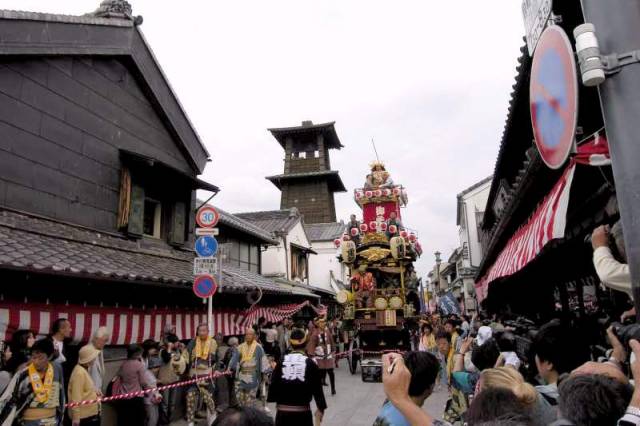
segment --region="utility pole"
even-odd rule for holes
[[[622,67],[618,73],[607,76],[606,80],[599,86],[599,93],[611,155],[616,191],[622,222],[627,258],[630,269],[637,322],[640,322],[640,169],[639,165],[640,157],[640,63],[634,63]],[[585,21],[593,24],[603,56],[626,53],[640,49],[640,2],[636,0],[581,0]]]

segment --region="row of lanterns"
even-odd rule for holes
[[[401,195],[406,195],[406,190],[397,187],[392,189],[388,188],[371,190],[357,190],[355,193],[355,197],[358,201],[364,197],[368,198],[377,197],[383,197],[381,196],[389,197],[392,195],[398,197]]]
[[[387,224],[383,222],[379,224],[373,220],[369,225],[365,224],[360,224],[360,228],[351,228],[350,232],[351,236],[350,237],[347,233],[343,234],[342,239],[335,239],[334,244],[336,248],[340,247],[342,241],[350,241],[352,237],[358,236],[361,233],[365,233],[369,231],[374,232],[379,229],[382,233],[387,231]],[[399,234],[407,242],[418,244],[416,234],[412,232],[410,233],[403,229]],[[397,233],[399,228],[395,225],[388,226],[389,233],[393,235]]]

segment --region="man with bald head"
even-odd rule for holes
[[[237,370],[235,386],[237,402],[241,406],[255,406],[257,391],[261,383],[263,359],[265,355],[263,349],[256,339],[256,331],[250,327],[245,331],[245,341],[237,348],[231,361],[231,370]]]

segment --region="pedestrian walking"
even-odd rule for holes
[[[252,328],[247,328],[245,335],[245,341],[240,345],[231,362],[231,369],[237,369],[235,386],[237,402],[241,406],[254,406],[256,401],[257,392],[261,382],[263,370],[263,364],[264,352],[262,347],[256,340],[256,331]]]
[[[189,376],[193,378],[212,375],[216,362],[217,342],[209,336],[209,328],[207,324],[200,324],[197,328],[197,336],[188,344],[186,353],[189,359],[188,368]],[[215,416],[215,402],[213,398],[214,390],[214,382],[212,378],[208,378],[190,386],[187,391],[187,421],[190,426],[195,425],[195,416],[197,408],[197,399],[198,393],[203,400],[207,408],[207,424],[211,424]]]
[[[68,398],[71,403],[94,400],[98,398],[97,388],[90,373],[94,364],[98,362],[100,351],[96,349],[93,345],[89,344],[82,347],[79,352],[79,359],[71,374],[68,389]],[[70,415],[73,426],[100,426],[100,403],[93,403],[70,408]]]
[[[335,376],[334,372],[335,362],[334,358],[335,350],[335,344],[333,336],[331,332],[326,325],[326,320],[323,318],[316,318],[314,330],[308,343],[307,351],[308,355],[314,357],[320,369],[322,383],[326,387],[326,377],[328,374],[330,382],[332,395],[336,395],[335,384]]]
[[[145,367],[142,360],[143,349],[139,345],[131,344],[127,350],[127,360],[123,362],[117,375],[121,384],[121,388],[120,393],[128,393],[139,392],[150,387],[146,380],[145,373]],[[144,424],[146,415],[143,397],[138,395],[137,397],[130,398],[117,401],[116,408],[119,426],[139,426]]]
[[[267,401],[276,403],[276,426],[286,426],[290,425],[303,426],[313,426],[313,419],[310,404],[313,398],[317,408],[316,417],[320,423],[327,407],[320,378],[320,370],[314,361],[306,355],[305,350],[307,343],[307,335],[303,329],[295,329],[291,331],[290,341],[292,352],[284,356],[283,361],[276,366],[273,373]]]

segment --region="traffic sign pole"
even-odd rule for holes
[[[617,197],[622,222],[627,259],[630,270],[637,322],[640,322],[640,200],[637,195],[640,184],[640,169],[637,164],[640,157],[640,145],[637,138],[640,133],[640,104],[637,97],[640,92],[640,68],[637,64],[623,67],[618,73],[607,76],[606,80],[598,87],[610,150]],[[627,52],[640,49],[640,1],[614,0],[608,1],[596,0],[581,0],[586,21],[594,24],[602,55]]]

